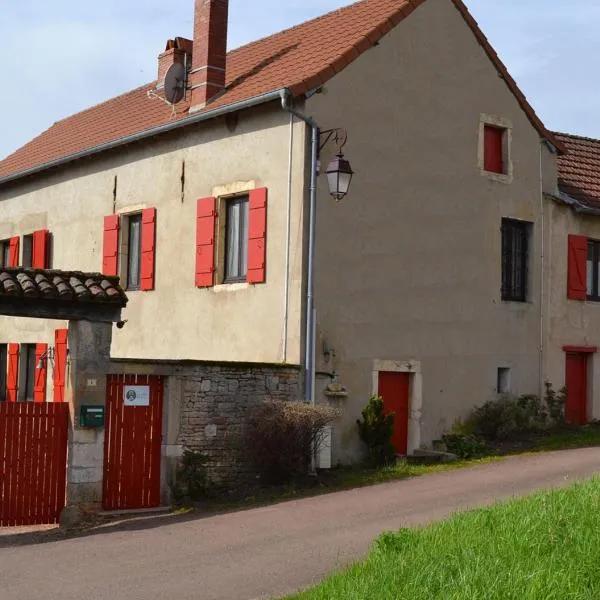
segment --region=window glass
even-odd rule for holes
[[[34,391],[35,368],[36,368],[35,356],[36,344],[22,344],[20,351],[20,356],[18,392],[18,399],[21,401],[33,401]]]
[[[10,243],[7,239],[3,241],[0,241],[0,267],[8,267],[10,263]]]
[[[140,283],[141,238],[141,215],[131,215],[128,219],[128,253],[127,276],[127,289],[135,290],[139,289]]]
[[[599,266],[600,260],[600,241],[592,240],[588,240],[588,257],[586,266],[587,286],[587,296],[589,300],[600,301],[600,270]]]
[[[23,235],[22,266],[25,267],[32,267],[33,249],[33,235]]]
[[[509,219],[502,219],[502,287],[501,292],[502,300],[511,301],[525,302],[527,295],[529,234],[531,223]]]
[[[246,279],[247,269],[248,222],[248,216],[249,206],[248,197],[244,197],[228,201],[226,215],[225,268],[225,281],[242,281]]]

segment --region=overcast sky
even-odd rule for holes
[[[192,37],[193,0],[44,0],[1,0],[0,22],[2,89],[0,96],[0,158],[10,153],[61,118],[155,79],[156,58],[168,38],[178,35]],[[600,71],[596,65],[600,53],[600,0],[466,0],[469,7],[535,109],[549,128],[600,138]],[[341,0],[230,0],[230,48],[236,47],[352,2]]]

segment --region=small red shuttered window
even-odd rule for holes
[[[48,344],[36,344],[35,355],[35,361],[36,363],[34,375],[34,402],[38,403],[42,403],[46,401],[47,364],[48,360],[47,356]]]
[[[19,236],[16,236],[9,239],[9,267],[15,267],[19,266],[20,242]]]
[[[8,362],[7,385],[7,402],[17,402],[18,381],[19,365],[19,345],[14,343],[8,344]]]
[[[198,198],[197,205],[196,240],[196,268],[195,281],[197,287],[212,287],[214,284],[215,260],[215,237],[216,219],[217,215],[216,210],[216,197]]]
[[[65,396],[66,374],[67,350],[68,329],[57,329],[55,332],[54,369],[53,381],[54,393],[54,402],[65,402]]]
[[[266,241],[267,219],[267,199],[268,195],[267,188],[261,188],[251,191],[249,195],[248,258],[247,279],[248,283],[264,283],[266,279]]]
[[[103,260],[102,271],[104,275],[111,276],[116,276],[118,273],[118,254],[119,232],[119,215],[109,215],[104,218],[103,253]]]
[[[576,235],[568,235],[568,272],[567,293],[568,299],[581,300],[586,300],[587,296],[587,270],[588,240],[586,236]]]
[[[490,172],[500,174],[505,174],[504,153],[504,138],[506,130],[501,128],[488,125],[484,125],[484,170]]]
[[[49,237],[50,235],[48,230],[38,230],[33,233],[32,260],[32,268],[45,269],[49,268]]]
[[[154,289],[155,285],[155,259],[156,237],[156,208],[147,208],[142,211],[141,251],[140,278],[140,286],[142,291],[149,291]]]

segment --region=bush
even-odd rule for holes
[[[208,496],[210,483],[207,473],[206,464],[209,458],[200,452],[193,451],[189,449],[185,449],[176,471],[174,484],[171,488],[174,503],[183,506],[189,505]]]
[[[372,396],[369,400],[365,408],[362,412],[362,420],[357,420],[360,438],[367,447],[368,459],[369,463],[374,466],[382,466],[393,463],[396,458],[396,453],[391,441],[393,433],[394,421],[394,414],[385,415],[383,400],[380,396]]]
[[[481,457],[486,454],[486,447],[484,441],[472,434],[451,433],[441,437],[446,447],[447,451],[463,459],[468,459]]]
[[[286,402],[266,400],[250,411],[245,427],[244,440],[244,449],[248,461],[259,475],[262,483],[270,485],[287,483],[308,474],[312,453],[317,451],[323,441],[324,429],[340,416],[340,411],[325,405],[314,405],[302,402]]]
[[[473,411],[466,421],[469,426],[469,433],[491,440],[501,440],[525,433],[547,431],[552,427],[564,423],[564,406],[566,398],[566,390],[562,389],[559,393],[554,392],[551,384],[547,382],[545,396],[543,401],[536,395],[522,395],[518,397],[504,397],[487,402]]]

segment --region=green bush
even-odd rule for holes
[[[462,459],[468,459],[481,457],[485,455],[486,450],[485,442],[473,434],[452,433],[442,436],[442,440],[446,446],[446,450]]]
[[[200,452],[194,451],[189,449],[185,449],[177,468],[175,476],[175,482],[171,488],[174,504],[182,506],[187,506],[195,502],[203,499],[210,495],[210,483],[207,472],[206,465],[208,461],[208,457]]]
[[[372,396],[362,412],[362,420],[357,420],[357,424],[360,438],[367,448],[368,462],[374,466],[382,466],[393,463],[396,458],[396,453],[391,441],[395,418],[393,413],[386,415],[384,412],[384,406],[383,399],[378,396]]]
[[[554,391],[551,383],[546,382],[545,387],[546,385],[545,401],[548,411],[549,417],[553,423],[559,425],[564,424],[565,420],[564,415],[567,393],[566,387],[561,388],[558,392]]]

